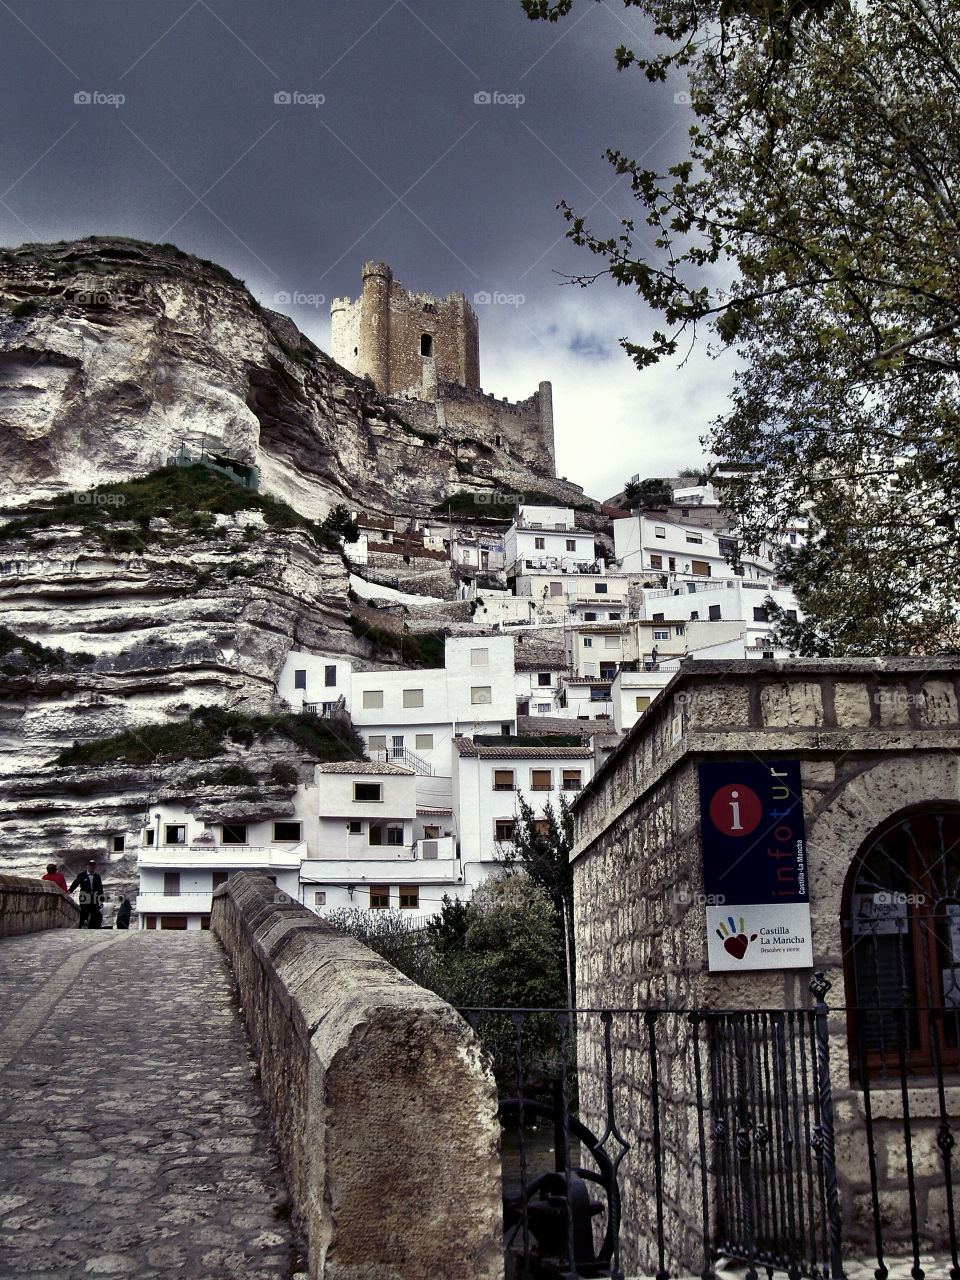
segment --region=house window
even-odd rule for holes
[[[155,842],[155,831],[151,828],[144,829],[142,842],[144,846],[154,846]]]
[[[797,610],[792,609],[785,610],[785,615],[789,620],[793,621],[797,621]]]
[[[662,569],[663,561],[662,555],[658,554],[650,554],[650,568]]]
[[[492,703],[492,691],[490,686],[471,687],[471,704],[475,705],[488,704]]]
[[[567,551],[576,551],[576,539],[565,539],[565,546]]]
[[[591,677],[596,675],[596,663],[590,662],[586,662],[583,664],[585,677]]]
[[[698,533],[686,532],[686,542],[692,544],[702,544],[703,540],[702,534]]]
[[[590,698],[591,702],[604,702],[609,701],[610,696],[610,692],[608,688],[604,686],[598,686],[590,688]]]
[[[324,671],[324,681],[326,687],[335,687],[337,682],[335,665],[326,665]]]
[[[613,648],[619,648],[620,644],[620,635],[606,635],[604,638],[604,646],[606,649]]]
[[[379,825],[371,824],[368,831],[368,844],[371,846],[381,846],[383,843],[383,830]]]
[[[549,595],[552,597],[557,597],[562,596],[563,591],[561,582],[555,581],[551,581],[549,584]]]
[[[370,910],[380,910],[389,909],[390,905],[389,897],[390,891],[388,885],[370,885],[369,892],[369,904]]]
[[[619,621],[621,618],[621,614],[618,612],[608,612],[608,620],[613,621]]]
[[[186,843],[186,825],[167,825],[165,828],[165,844],[172,845],[182,845]]]
[[[305,669],[301,669],[294,672],[294,689],[306,689],[306,681],[307,673]]]
[[[594,590],[596,594],[608,594],[608,584],[604,583],[594,583]]]
[[[552,782],[552,771],[548,769],[532,769],[530,787],[531,791],[550,791],[553,789]]]
[[[765,623],[769,622],[769,614],[767,609],[763,607],[753,607],[753,620],[759,622]]]
[[[215,890],[222,885],[227,883],[230,874],[225,870],[217,870],[212,872],[212,889]]]
[[[612,680],[616,677],[616,664],[606,663],[601,663],[599,673],[601,678]]]
[[[326,891],[314,891],[314,905],[318,907],[326,905]]]
[[[721,605],[710,605],[708,610],[709,616],[709,620],[721,620]]]
[[[425,333],[420,337],[420,353],[423,358],[431,358],[433,354],[433,342],[432,335]]]
[[[676,564],[675,557],[668,557],[668,567],[670,573],[675,572]]]
[[[663,622],[665,618],[665,614],[663,612],[659,612],[652,615],[652,622]]]
[[[494,838],[497,843],[513,843],[515,836],[515,822],[513,819],[495,820]]]
[[[347,827],[349,834],[362,834],[362,824],[361,820],[353,819],[355,820],[348,820]]]
[[[515,790],[515,777],[513,769],[507,770],[494,770],[493,781],[493,790],[498,791],[511,791]]]
[[[489,648],[474,648],[470,650],[471,664],[472,668],[489,666]]]
[[[592,622],[597,621],[598,616],[596,612],[585,612],[584,617],[585,622]]]
[[[664,641],[670,639],[670,629],[654,629],[653,634],[653,639],[656,641]]]
[[[666,534],[665,527],[663,526],[654,526],[654,534],[656,538],[665,538]]]
[[[419,891],[418,886],[401,886],[399,892],[399,904],[400,910],[419,910]]]
[[[354,782],[353,785],[353,798],[355,802],[382,802],[382,783]]]
[[[125,847],[125,837],[122,835],[112,837],[112,848],[114,852],[123,852]]]
[[[415,748],[417,751],[428,750],[432,750],[434,746],[434,735],[431,733],[419,733],[415,735]]]
[[[535,549],[540,550],[545,549],[545,537],[535,537]]]
[[[386,735],[369,735],[368,740],[368,746],[371,751],[385,751],[387,746],[387,740]]]
[[[402,705],[406,708],[421,708],[424,704],[424,692],[422,688],[417,689],[404,689],[402,695]]]
[[[164,875],[164,881],[163,896],[180,896],[180,872],[166,872]]]
[[[582,640],[582,644],[584,648],[592,648],[593,644],[592,637],[584,637]]]
[[[690,621],[699,620],[699,610],[695,610],[691,612]]]
[[[546,715],[550,713],[552,708],[552,703],[535,703],[537,714]]]
[[[691,571],[694,575],[701,576],[711,576],[711,568],[708,562],[700,560],[693,560],[691,566]]]
[[[899,1078],[901,1053],[908,1077],[927,1073],[939,1062],[953,1072],[958,1063],[958,1027],[956,1011],[960,1004],[960,911],[957,889],[960,878],[960,814],[955,810],[896,818],[878,830],[852,864],[845,888],[846,907],[843,924],[850,1063],[855,1080],[862,1067],[866,1075]]]
[[[225,845],[245,845],[248,843],[247,838],[248,827],[243,824],[223,824],[221,828],[221,843]]]
[[[565,791],[580,791],[582,784],[582,770],[564,769],[562,772],[562,789]]]
[[[402,824],[392,824],[387,826],[386,831],[386,844],[389,846],[404,846],[404,828]]]
[[[366,709],[382,709],[384,704],[383,700],[384,696],[382,690],[364,690],[362,694],[362,707]]]
[[[302,824],[299,822],[275,822],[273,826],[273,840],[276,842],[299,842],[302,837]]]
[[[548,837],[550,834],[550,824],[548,820],[544,819],[535,819],[532,824],[533,829],[536,834],[542,837]]]
[[[649,696],[637,696],[635,700],[636,706],[636,710],[639,712],[645,711],[649,706],[651,700]]]

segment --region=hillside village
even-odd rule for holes
[[[254,595],[240,597],[210,638],[211,650],[197,649],[213,560],[204,552],[199,596],[182,597],[179,659],[153,648],[148,698],[141,669],[158,622],[120,602],[108,626],[102,615],[54,621],[49,606],[30,598],[29,585],[61,581],[60,591],[73,591],[84,557],[60,495],[78,488],[69,467],[53,482],[31,477],[9,497],[4,569],[11,630],[24,644],[83,649],[97,631],[104,650],[76,677],[78,701],[94,705],[75,748],[60,752],[61,768],[76,765],[69,805],[83,810],[81,795],[114,790],[120,798],[91,808],[61,858],[71,871],[92,853],[119,894],[135,875],[139,927],[152,930],[208,927],[212,891],[238,869],[263,869],[286,892],[320,914],[335,908],[396,909],[411,919],[429,917],[445,897],[464,898],[503,863],[514,837],[520,799],[542,823],[587,783],[689,658],[774,657],[767,601],[791,615],[797,607],[774,577],[780,541],[795,545],[805,537],[800,526],[743,549],[722,506],[722,473],[641,481],[638,473],[623,492],[599,503],[554,473],[552,390],[546,381],[529,400],[514,404],[486,395],[479,386],[479,328],[472,308],[461,293],[446,299],[406,291],[384,264],[365,264],[362,294],[333,302],[332,391],[300,430],[313,438],[333,407],[357,406],[356,427],[339,421],[336,461],[313,478],[267,443],[278,422],[291,417],[257,372],[243,397],[256,416],[242,432],[193,407],[169,421],[148,404],[147,417],[161,456],[129,457],[127,475],[204,472],[240,493],[219,510],[252,509],[211,517],[235,550],[223,572]],[[129,376],[120,341],[129,318],[171,309],[170,286],[161,294],[155,276],[192,272],[189,289],[210,290],[215,282],[183,260],[118,246],[120,276],[96,274],[98,245],[32,247],[8,264],[7,299],[20,298],[3,324],[13,357],[79,330],[111,346],[118,373]],[[324,758],[272,757],[269,787],[238,760],[234,774],[91,778],[89,746],[120,732],[152,733],[159,717],[193,707],[270,707],[322,724],[333,747]],[[421,461],[404,465],[405,482],[339,482],[357,434],[374,420],[414,446]],[[326,357],[310,350],[287,318],[266,312],[266,340],[278,387],[304,376],[305,396]],[[108,486],[120,480],[116,448],[85,456],[82,481],[95,487],[73,503],[129,502]],[[6,683],[6,754],[21,753],[35,698],[50,691]],[[107,550],[117,561],[108,572],[116,580],[146,564],[135,521],[120,521]],[[250,602],[296,541],[299,583],[287,581],[272,605]],[[310,517],[339,515],[339,537],[325,533],[321,559],[302,545]],[[37,744],[37,782],[31,790],[66,808]],[[283,533],[267,558],[243,562],[261,532]],[[231,285],[217,325],[240,326],[241,300]],[[35,847],[36,868],[18,854],[18,869],[37,872],[57,836]],[[171,674],[182,665],[185,626],[193,687]],[[169,536],[170,520],[141,517],[139,527]],[[373,458],[389,461],[385,434],[370,441]],[[23,819],[23,801],[7,786],[7,809]],[[278,498],[290,505],[287,528],[268,504]],[[74,547],[71,560],[48,548],[60,538]],[[232,637],[257,620],[255,644]],[[190,397],[212,397],[194,374]],[[24,500],[49,504],[23,520]],[[117,697],[115,679],[121,671],[129,683]],[[51,422],[67,401],[50,400]]]

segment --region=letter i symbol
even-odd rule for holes
[[[730,806],[733,813],[733,819],[731,831],[738,831],[743,829],[740,819],[740,806],[737,800],[739,792],[735,791],[731,791],[731,795]]]

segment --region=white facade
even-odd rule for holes
[[[735,656],[743,657],[758,656],[768,645],[770,628],[764,603],[768,595],[784,610],[799,616],[796,599],[788,589],[775,586],[772,581],[746,581],[737,577],[722,579],[682,583],[672,589],[647,589],[643,591],[642,617],[653,620],[660,615],[682,622],[725,622],[742,621],[744,633],[743,651]],[[700,628],[696,631],[696,644],[691,642],[690,648],[717,642],[722,638]]]
[[[679,578],[731,577],[730,564],[738,543],[733,533],[715,532],[694,523],[676,523],[643,514],[613,521],[615,550],[618,562],[623,571],[648,576],[661,573]],[[764,542],[757,556],[742,556],[743,576],[749,580],[773,576],[775,549],[773,542]]]
[[[498,733],[515,731],[516,711],[514,684],[514,642],[511,636],[448,638],[445,644],[445,668],[435,669],[354,672],[349,706],[352,719],[366,741],[369,753],[387,751],[391,759],[411,761],[411,752],[436,772],[449,777],[452,757],[452,739],[461,733]]]
[[[565,508],[539,507],[521,505],[516,519],[511,525],[504,537],[504,554],[508,572],[514,570],[520,574],[540,571],[574,573],[593,572],[596,565],[595,543],[592,533],[575,528],[573,510]]]
[[[205,823],[192,816],[183,805],[159,804],[151,807],[148,824],[141,832],[138,856],[139,894],[135,905],[141,929],[197,929],[209,927],[212,891],[237,870],[258,870],[273,878],[279,890],[298,898],[300,865],[307,852],[306,834],[310,823],[306,789],[299,787],[294,798],[295,815],[253,823]]]
[[[543,716],[562,715],[564,679],[567,667],[556,664],[545,663],[535,668],[524,668],[516,671],[515,684],[518,715]]]
[[[394,764],[356,763],[317,765],[315,794],[318,817],[318,841],[300,868],[300,900],[319,915],[336,908],[395,909],[421,920],[439,911],[443,895],[461,896],[464,880],[457,847],[448,779],[422,778]]]
[[[521,794],[537,815],[541,815],[549,802],[557,813],[560,795],[571,802],[594,773],[594,753],[591,747],[546,748],[517,746],[484,746],[465,739],[457,739],[454,761],[453,794],[460,835],[465,881],[470,890],[503,864],[501,847],[512,844],[514,827],[518,811],[517,796]]]
[[[306,707],[321,714],[332,709],[341,699],[347,705],[351,690],[352,663],[343,659],[290,650],[278,680],[277,692],[290,706],[299,711]]]

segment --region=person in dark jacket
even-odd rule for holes
[[[101,877],[95,872],[96,860],[91,858],[88,862],[86,870],[80,872],[69,885],[68,893],[79,887],[78,897],[80,908],[79,928],[100,928],[102,924],[102,908],[104,893]]]
[[[131,914],[131,902],[125,897],[123,897],[116,913],[115,924],[115,929],[129,929]]]

